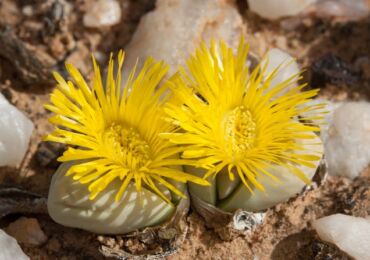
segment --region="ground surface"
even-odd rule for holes
[[[52,1],[41,1],[5,0],[0,2],[0,91],[33,121],[36,128],[32,137],[30,148],[22,165],[18,168],[0,168],[0,183],[17,185],[31,191],[47,195],[50,180],[56,166],[52,158],[61,150],[54,146],[48,149],[53,152],[45,152],[45,147],[40,147],[41,137],[52,128],[47,121],[49,114],[42,107],[53,87],[49,71],[54,70],[64,71],[62,66],[65,60],[74,63],[86,75],[90,74],[90,51],[95,54],[100,62],[105,62],[109,51],[115,51],[127,44],[141,16],[155,6],[152,0],[122,0],[122,20],[120,24],[108,29],[85,29],[81,21],[83,12],[91,0],[62,1],[57,4]],[[268,211],[266,221],[252,236],[238,236],[229,241],[223,241],[215,231],[206,227],[201,217],[192,211],[187,218],[189,231],[182,246],[177,253],[168,258],[173,260],[178,259],[347,259],[347,257],[334,247],[320,242],[312,230],[311,221],[317,218],[334,213],[344,213],[356,216],[366,216],[370,214],[370,171],[365,171],[361,177],[353,181],[338,177],[330,177],[322,187],[296,199]],[[247,11],[244,1],[239,1],[238,7],[244,18],[248,32],[246,37],[255,53],[262,54],[270,47],[278,47],[297,57],[299,64],[306,68],[305,80],[322,89],[320,95],[333,100],[366,100],[370,98],[370,19],[349,23],[342,23],[306,18],[296,25],[296,21],[273,22],[265,21]],[[96,236],[90,233],[74,229],[66,228],[55,223],[46,215],[34,215],[48,238],[46,242],[38,247],[21,244],[24,251],[33,259],[103,259],[98,249],[99,243]],[[14,215],[7,217],[0,222],[0,228],[5,227],[20,216]],[[28,15],[26,5],[32,3],[34,7],[34,14]],[[27,50],[29,54],[22,55],[22,49]],[[60,15],[60,10],[64,5],[64,11]],[[35,72],[32,68],[39,68]]]

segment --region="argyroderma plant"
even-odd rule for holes
[[[263,210],[285,200],[300,191],[305,184],[310,183],[322,156],[322,143],[315,133],[320,130],[316,123],[321,120],[323,104],[310,105],[310,100],[317,94],[317,90],[301,91],[306,85],[295,85],[301,75],[295,75],[279,83],[276,76],[283,66],[278,67],[270,73],[266,73],[268,61],[261,62],[256,68],[250,71],[247,65],[248,46],[241,40],[238,49],[235,53],[223,43],[212,43],[209,49],[203,44],[188,61],[187,68],[183,68],[168,81],[163,80],[168,67],[149,58],[140,71],[133,69],[122,87],[120,72],[125,57],[121,51],[118,56],[118,73],[114,78],[114,61],[110,60],[106,82],[103,84],[98,67],[94,59],[94,80],[90,89],[76,68],[67,64],[67,69],[74,80],[66,82],[59,74],[55,74],[58,85],[51,97],[51,103],[45,107],[56,114],[49,120],[57,127],[45,140],[68,144],[68,149],[59,159],[63,163],[53,178],[48,201],[49,213],[54,220],[64,225],[81,228],[98,233],[121,234],[159,224],[172,216],[180,199],[185,197],[185,183],[189,182],[191,195],[231,213],[239,208],[254,211]]]
[[[322,119],[322,108],[326,105],[322,104],[309,105],[310,100],[317,94],[318,90],[301,91],[307,84],[295,84],[301,75],[295,75],[282,82],[272,83],[278,72],[283,66],[278,67],[266,76],[266,68],[269,60],[260,63],[254,70],[250,71],[247,65],[248,46],[242,39],[235,53],[222,42],[220,44],[212,43],[209,49],[204,43],[188,61],[186,68],[181,68],[178,74],[172,78],[170,86],[175,97],[166,106],[166,112],[179,131],[162,135],[173,143],[183,147],[182,158],[187,160],[187,171],[209,180],[213,185],[205,187],[190,185],[190,193],[208,203],[230,212],[240,208],[252,211],[263,210],[285,200],[300,191],[304,185],[309,183],[315,172],[322,156],[322,143],[315,133],[321,129],[315,124]]]
[[[162,133],[175,131],[175,126],[164,120],[165,114],[162,108],[168,97],[168,92],[165,86],[160,83],[169,68],[162,62],[155,62],[149,58],[139,72],[134,67],[122,88],[121,85],[121,70],[125,54],[121,51],[118,55],[118,73],[114,76],[114,60],[110,58],[106,82],[102,81],[99,68],[94,59],[94,76],[91,89],[76,68],[68,63],[66,67],[73,80],[67,82],[58,73],[54,74],[58,84],[51,96],[51,103],[44,106],[55,114],[49,121],[55,125],[55,129],[45,140],[67,144],[68,148],[59,159],[63,163],[54,176],[50,190],[48,204],[49,213],[55,221],[68,226],[76,227],[99,233],[124,233],[163,222],[172,215],[180,198],[184,198],[185,184],[188,180],[203,185],[209,184],[205,179],[183,172],[182,165],[186,162],[178,156],[182,148],[159,136]]]

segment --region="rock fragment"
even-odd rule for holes
[[[0,228],[0,259],[3,260],[15,260],[13,259],[22,260],[29,260],[30,258],[26,255],[24,253],[17,242],[14,238],[8,235],[2,230]]]
[[[171,66],[170,74],[178,69],[178,65],[182,65],[188,57],[199,45],[203,41],[208,42],[213,39],[217,40],[222,39],[230,46],[236,47],[240,37],[245,30],[241,17],[236,8],[226,0],[158,0],[156,3],[156,9],[142,17],[137,29],[131,41],[126,49],[127,57],[125,61],[126,68],[132,68],[135,64],[137,59],[139,59],[139,67],[147,56],[151,56],[158,60],[163,60]]]
[[[282,0],[278,1],[264,0],[248,0],[249,8],[254,12],[264,18],[271,19],[277,19],[288,16],[293,16],[298,14],[308,7],[310,5],[316,2],[316,0]]]
[[[0,92],[0,166],[16,166],[20,164],[26,153],[28,148],[30,138],[34,127],[32,122],[21,112],[14,106],[9,103],[4,96]]]
[[[329,125],[327,133],[323,136],[324,140],[325,154],[328,165],[328,174],[344,176],[352,179],[358,176],[370,163],[370,103],[366,102],[348,102],[342,104],[332,112],[332,116],[328,120]]]
[[[46,242],[47,238],[43,231],[42,230],[37,219],[33,218],[30,218],[22,217],[17,220],[16,221],[11,223],[6,229],[7,233],[16,239],[18,242],[30,245],[38,246]]]
[[[115,0],[95,0],[92,4],[88,9],[83,18],[83,24],[87,27],[92,28],[96,28],[107,27],[115,25],[119,23],[121,19],[121,8],[119,2]]]
[[[291,16],[295,16],[301,14],[304,16],[308,15],[314,17],[329,19],[334,19],[342,21],[353,21],[365,18],[370,14],[370,2],[367,0],[283,0],[279,1],[271,0],[248,0],[249,8],[260,16],[267,19],[273,20]]]
[[[313,226],[316,230],[318,234],[321,239],[327,242],[333,243],[346,253],[358,260],[370,260],[370,253],[369,249],[370,241],[370,221],[364,218],[356,217],[340,214],[335,214],[316,220],[313,224]]]
[[[311,13],[315,16],[323,18],[333,18],[344,21],[354,21],[362,19],[367,17],[370,13],[370,2],[367,0],[318,0],[316,4],[308,8],[307,13]]]

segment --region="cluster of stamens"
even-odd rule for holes
[[[105,142],[112,147],[120,161],[120,163],[124,165],[127,169],[137,170],[144,166],[149,162],[150,158],[150,148],[148,144],[136,130],[132,127],[126,127],[119,124],[113,124],[106,129],[105,138]]]
[[[226,115],[224,122],[225,135],[226,143],[229,144],[232,153],[239,153],[247,150],[252,148],[254,144],[256,137],[256,124],[250,111],[243,106],[239,106],[234,109]]]

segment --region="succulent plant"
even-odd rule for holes
[[[69,147],[59,159],[63,163],[54,176],[50,188],[48,204],[49,213],[56,222],[66,225],[104,234],[121,234],[158,224],[171,218],[181,197],[186,199],[184,182],[191,181],[204,185],[209,184],[205,179],[183,172],[182,167],[185,160],[179,158],[179,146],[159,136],[162,132],[175,132],[175,126],[164,120],[163,105],[168,98],[166,85],[160,83],[169,68],[162,62],[154,62],[150,57],[140,71],[132,70],[123,88],[121,88],[121,70],[125,55],[121,51],[118,55],[118,74],[114,77],[114,63],[112,57],[109,64],[106,83],[103,84],[98,66],[94,60],[94,77],[91,89],[76,68],[68,63],[66,67],[73,80],[66,82],[58,73],[54,74],[58,84],[51,96],[51,103],[44,106],[55,114],[49,121],[55,125],[55,130],[44,139],[65,144]]]
[[[190,184],[190,193],[203,201],[227,211],[232,212],[239,208],[251,211],[263,210],[289,198],[302,190],[304,184],[309,184],[320,163],[323,151],[322,144],[316,133],[320,131],[319,125],[325,104],[311,104],[310,102],[317,93],[317,89],[302,91],[306,84],[296,84],[300,78],[300,73],[281,75],[284,67],[291,66],[291,60],[271,68],[268,57],[264,59],[251,71],[247,65],[248,47],[242,38],[236,53],[224,43],[212,43],[209,49],[204,43],[188,61],[186,68],[181,68],[179,74],[171,79],[171,88],[175,96],[166,106],[166,111],[175,126],[179,128],[178,132],[164,134],[170,141],[185,148],[182,157],[187,160],[186,171],[208,180],[212,186],[202,187]]]

